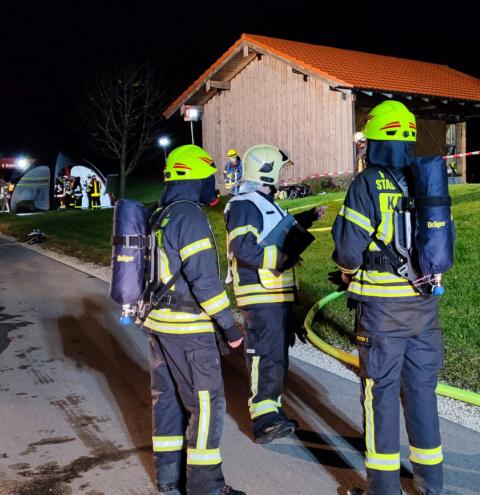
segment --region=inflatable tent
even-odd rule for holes
[[[58,155],[55,166],[55,179],[62,177],[72,178],[79,176],[83,194],[82,201],[82,208],[88,208],[88,203],[87,188],[89,177],[95,175],[101,184],[100,195],[100,203],[101,207],[113,207],[113,200],[110,194],[106,190],[106,180],[103,174],[92,164],[83,160],[73,160],[62,152],[61,151]]]
[[[10,204],[11,210],[16,210],[20,209],[24,206],[30,209],[47,210],[50,208],[50,169],[48,166],[38,165],[26,171],[24,175],[18,180],[12,193]]]

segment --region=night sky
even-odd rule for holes
[[[477,19],[472,7],[461,8],[461,2],[454,2],[455,9],[441,10],[432,6],[413,9],[419,2],[360,2],[356,10],[342,2],[307,2],[316,5],[317,10],[303,2],[229,2],[201,1],[193,3],[178,1],[168,2],[161,0],[154,2],[130,1],[124,7],[118,2],[65,1],[60,4],[46,1],[28,2],[4,0],[0,7],[0,90],[0,156],[30,155],[44,161],[51,161],[59,149],[85,156],[89,153],[71,127],[72,115],[82,95],[82,85],[99,67],[150,60],[159,73],[163,73],[171,94],[176,96],[238,39],[242,32],[257,34],[435,62],[480,77],[480,45]]]

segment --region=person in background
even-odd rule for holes
[[[238,193],[238,184],[242,177],[243,170],[242,169],[242,162],[237,151],[234,149],[230,149],[227,153],[227,162],[225,166],[224,175],[225,187],[228,194],[234,195]]]

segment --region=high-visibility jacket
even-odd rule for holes
[[[216,255],[206,216],[200,209],[190,204],[180,203],[173,206],[156,230],[156,238],[159,249],[161,273],[161,280],[164,285],[180,270],[180,275],[168,292],[173,298],[193,303],[196,307],[183,311],[176,310],[168,307],[151,310],[144,324],[147,328],[161,333],[184,334],[214,332],[213,319],[223,331],[234,327],[234,320],[229,308],[229,299],[219,278]],[[201,181],[187,181],[183,183],[169,184],[162,202],[164,206],[179,200],[198,201],[200,184],[197,191],[194,187]]]
[[[262,246],[261,242],[286,214],[279,206],[274,203],[273,198],[258,191],[237,195],[228,203],[224,213],[227,227],[227,241],[233,279],[233,286],[237,301],[239,307],[261,304],[268,304],[290,302],[295,301],[295,274],[293,268],[288,269],[281,273],[277,271],[285,260],[283,253],[274,245]],[[314,215],[309,211],[295,217],[305,227],[309,227],[314,219]]]
[[[95,179],[92,179],[89,184],[88,187],[88,194],[89,194],[93,197],[98,197],[102,194],[100,192],[101,186],[101,182]]]
[[[240,158],[236,164],[232,163],[231,161],[227,161],[225,168],[224,176],[225,182],[225,186],[227,190],[231,189],[234,184],[241,180],[242,176],[242,163]]]
[[[348,287],[349,297],[359,300],[407,299],[421,295],[419,291],[406,279],[396,274],[392,267],[386,265],[384,269],[369,269],[366,261],[368,253],[381,251],[372,238],[372,234],[394,250],[394,211],[398,201],[404,195],[397,185],[389,178],[391,173],[395,173],[397,178],[403,178],[399,169],[389,171],[377,166],[370,165],[357,176],[351,184],[344,202],[332,228],[332,234],[335,245],[333,259],[344,273],[351,274],[353,278]]]

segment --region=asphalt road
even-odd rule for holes
[[[143,495],[153,493],[151,455],[150,404],[146,336],[139,328],[118,326],[119,308],[109,300],[107,283],[17,245],[1,245],[7,241],[0,240],[0,495],[27,494]],[[225,474],[228,482],[252,495],[316,495],[343,494],[350,485],[364,485],[359,394],[357,384],[293,358],[285,403],[287,411],[300,421],[301,427],[297,436],[262,446],[253,443],[250,435],[247,408],[248,387],[241,354],[235,353],[224,360],[227,412],[222,447]],[[445,472],[446,494],[480,494],[480,434],[442,419],[443,442],[446,455]],[[403,485],[406,493],[412,494],[410,465],[404,460]],[[402,457],[407,458],[406,439],[403,432]]]

